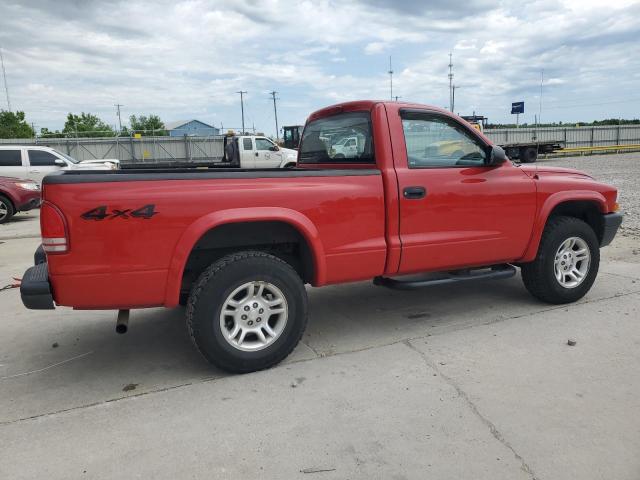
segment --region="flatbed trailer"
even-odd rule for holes
[[[498,143],[498,145],[504,149],[508,157],[513,160],[518,160],[522,163],[535,163],[539,154],[548,154],[564,148],[564,141],[558,140],[550,140],[538,141],[534,139],[527,142]],[[462,116],[462,118],[472,125],[471,126],[484,133],[487,125],[487,117],[475,114],[470,116]]]

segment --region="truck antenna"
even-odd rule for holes
[[[453,72],[452,53],[450,51],[449,56],[450,60],[448,65],[449,69],[448,80],[449,78],[449,98],[450,110],[453,114],[454,106],[454,100],[453,79],[454,75]]]
[[[390,78],[390,98],[393,102],[393,72],[394,74],[392,67],[392,58],[393,57],[389,56],[389,71],[388,71]]]

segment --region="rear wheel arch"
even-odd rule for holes
[[[195,222],[184,233],[176,246],[168,273],[165,301],[165,306],[174,306],[178,303],[181,292],[186,292],[201,272],[218,259],[235,251],[250,249],[264,251],[276,256],[291,264],[305,282],[316,285],[324,283],[325,273],[324,250],[316,228],[307,217],[296,211],[288,211],[288,215],[280,215],[273,213],[271,208],[249,210],[242,215],[230,215],[226,212],[216,212]]]

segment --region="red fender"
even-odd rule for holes
[[[543,232],[549,216],[555,207],[564,202],[577,201],[590,201],[596,204],[602,213],[607,213],[608,210],[606,198],[600,192],[594,191],[565,191],[555,193],[546,198],[545,202],[539,210],[528,246],[521,261],[524,262],[529,262],[534,260],[536,256],[541,238]]]
[[[184,232],[180,238],[174,250],[169,268],[164,303],[165,307],[175,307],[178,303],[182,279],[187,260],[193,248],[200,238],[210,230],[224,224],[257,221],[280,221],[290,224],[305,238],[310,247],[313,259],[314,269],[314,285],[320,285],[325,282],[326,272],[324,249],[317,229],[310,219],[301,213],[291,209],[275,207],[252,207],[217,211],[203,216],[192,223]]]

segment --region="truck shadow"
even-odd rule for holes
[[[128,396],[148,393],[221,378],[229,375],[208,364],[194,348],[186,330],[183,307],[170,310],[162,309],[137,310],[132,312],[127,335],[115,334],[115,312],[91,312],[60,309],[46,315],[29,313],[28,322],[21,318],[15,338],[21,338],[18,345],[6,345],[5,356],[9,361],[0,372],[0,376],[21,375],[1,380],[1,385],[5,393],[0,400],[1,420],[10,420]],[[321,288],[309,288],[309,325],[301,343],[283,365],[339,353],[344,353],[444,332],[453,329],[472,327],[548,308],[532,300],[517,277],[509,280],[449,286],[436,286],[416,291],[394,291],[364,283]]]

